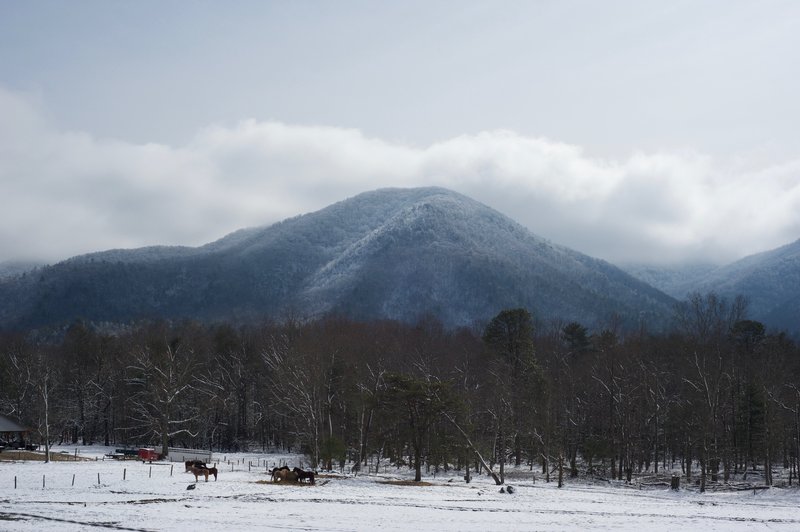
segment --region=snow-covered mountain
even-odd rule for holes
[[[668,315],[675,300],[608,263],[546,241],[489,207],[441,187],[413,189],[386,189],[368,192],[307,215],[295,217],[267,227],[241,230],[200,248],[162,247],[109,251],[77,257],[37,271],[35,275],[0,282],[0,326],[37,326],[66,322],[79,318],[96,321],[128,321],[142,317],[191,318],[210,320],[234,320],[294,316],[312,318],[335,312],[359,319],[395,319],[412,322],[433,315],[450,327],[484,322],[504,308],[527,307],[540,319],[576,320],[590,327],[601,325],[614,314],[631,324],[645,319],[656,325]]]
[[[776,249],[752,255],[722,267],[708,264],[690,264],[666,266],[625,264],[621,268],[633,276],[655,287],[678,300],[682,300],[692,293],[703,294],[713,292],[730,300],[743,295],[748,301],[748,317],[762,322],[772,328],[795,334],[800,333],[800,240]]]
[[[41,263],[29,261],[4,261],[0,263],[0,280],[14,277],[22,275],[44,265]]]
[[[800,331],[800,240],[776,249],[749,256],[728,265],[713,270],[687,283],[682,287],[684,293],[692,291],[703,293],[712,291],[730,298],[740,295],[745,296],[749,302],[749,314],[751,318],[761,321],[770,326],[792,332]]]
[[[668,265],[644,264],[635,264],[629,263],[619,265],[624,271],[679,300],[685,299],[688,294],[693,291],[700,280],[720,266],[709,263],[672,264]]]

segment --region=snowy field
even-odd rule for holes
[[[385,474],[350,476],[330,475],[318,479],[316,486],[271,484],[265,469],[287,459],[290,466],[298,465],[303,458],[260,454],[214,455],[221,462],[219,480],[201,481],[190,491],[195,479],[179,464],[102,460],[113,448],[78,448],[78,454],[92,460],[77,462],[0,461],[0,530],[19,531],[60,530],[151,530],[155,531],[204,530],[224,531],[237,530],[433,530],[442,531],[487,530],[726,530],[800,530],[800,492],[796,488],[698,494],[695,490],[673,492],[664,487],[640,489],[620,485],[569,483],[559,490],[555,483],[533,482],[528,471],[507,482],[516,489],[513,494],[501,493],[489,477],[477,477],[468,485],[458,476],[424,477],[430,486],[397,485],[385,482],[412,478],[407,471],[390,469]],[[74,455],[75,447],[56,449]]]

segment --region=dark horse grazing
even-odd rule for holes
[[[208,480],[209,474],[213,474],[215,481],[217,480],[218,471],[216,467],[210,467],[212,468],[204,467],[200,467],[192,466],[189,471],[194,474],[196,483],[200,476],[204,476],[206,483]]]
[[[298,481],[302,481],[308,479],[311,484],[315,484],[315,473],[312,471],[307,471],[303,470],[296,466],[293,470],[297,475]]]
[[[204,461],[196,460],[188,460],[190,461],[185,461],[185,471],[188,472],[190,471],[192,467],[203,468],[207,468],[207,466]]]

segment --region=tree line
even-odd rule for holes
[[[637,330],[623,330],[612,316],[601,330],[591,331],[579,323],[539,322],[525,309],[505,309],[484,326],[451,330],[429,317],[413,325],[389,321],[362,322],[336,317],[307,322],[291,319],[254,325],[145,322],[112,331],[78,321],[54,338],[31,332],[0,333],[0,410],[34,429],[33,438],[44,444],[154,445],[166,454],[169,446],[206,448],[214,451],[283,450],[305,453],[316,467],[365,469],[383,461],[414,469],[417,480],[430,469],[483,470],[502,483],[509,467],[526,468],[545,477],[582,476],[627,480],[640,473],[656,474],[677,471],[704,490],[708,482],[725,482],[755,474],[769,486],[776,471],[796,483],[800,450],[800,358],[797,345],[783,333],[768,333],[760,322],[747,319],[744,300],[729,301],[712,294],[694,294],[676,308],[674,326],[667,332],[651,333],[643,322]]]

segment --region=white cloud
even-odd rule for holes
[[[615,261],[728,260],[793,241],[800,236],[800,159],[756,170],[746,160],[723,163],[702,155],[687,153],[636,153],[623,160],[592,158],[577,146],[502,130],[460,136],[424,147],[414,147],[366,137],[359,130],[244,120],[232,126],[216,125],[202,130],[185,146],[138,144],[94,138],[86,133],[60,131],[46,121],[33,99],[0,88],[0,260],[15,258],[61,259],[76,254],[108,248],[163,244],[200,245],[241,227],[268,224],[379,187],[440,185],[462,192],[507,214],[536,233],[589,254]]]

